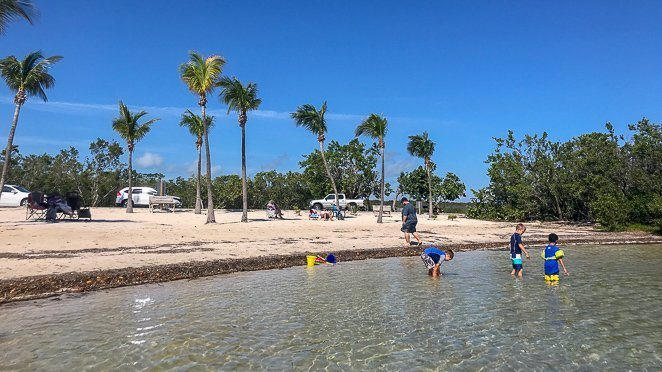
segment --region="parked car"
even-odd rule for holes
[[[30,191],[21,186],[15,185],[4,185],[2,190],[2,194],[0,198],[0,206],[26,206],[28,196]]]
[[[157,195],[159,194],[154,188],[148,187],[132,187],[132,198],[134,206],[149,206],[149,200],[150,196]],[[128,198],[128,187],[122,189],[117,193],[116,202],[116,206],[126,207],[126,205]],[[174,196],[175,201],[178,207],[181,206],[181,201],[179,197]]]
[[[331,209],[333,204],[335,203],[335,194],[329,194],[323,199],[313,200],[309,203],[311,208],[320,210],[325,209]],[[345,194],[338,193],[338,201],[340,205],[341,209],[353,208],[355,206],[362,208],[366,207],[363,199],[346,199]]]

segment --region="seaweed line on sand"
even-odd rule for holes
[[[0,304],[49,297],[67,293],[78,293],[127,286],[187,279],[238,272],[285,268],[304,265],[306,255],[315,253],[303,252],[285,255],[274,255],[245,258],[209,260],[171,264],[80,272],[59,273],[0,280]],[[372,249],[353,249],[333,251],[339,262],[380,258],[416,256],[421,253],[421,247],[400,247]],[[641,244],[662,243],[662,238],[652,236],[641,238],[626,237],[614,239],[598,239],[594,238],[567,240],[563,243],[572,245],[611,244]],[[497,242],[462,244],[447,244],[444,248],[459,251],[482,250],[507,250],[507,244],[501,241]],[[530,245],[546,244],[545,240],[528,241]]]

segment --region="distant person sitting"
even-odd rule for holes
[[[402,226],[401,231],[405,233],[405,239],[407,246],[411,245],[410,238],[411,233],[417,241],[419,246],[423,244],[416,230],[417,220],[416,211],[412,204],[410,204],[407,198],[403,196],[402,201],[403,206],[402,213]]]
[[[283,219],[283,214],[281,210],[273,200],[270,200],[267,205],[267,209],[269,213],[269,214],[274,216],[274,218],[278,218]]]
[[[54,193],[47,197],[47,201],[48,209],[46,215],[46,220],[53,222],[57,220],[57,213],[61,212],[70,216],[74,215],[73,214],[73,210],[66,203],[66,202],[59,193]]]
[[[454,256],[454,252],[451,250],[443,251],[435,247],[426,248],[423,253],[422,252],[421,257],[428,270],[428,275],[435,277],[441,276],[440,267],[443,262],[452,260]]]

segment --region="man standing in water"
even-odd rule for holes
[[[423,244],[416,230],[417,220],[416,212],[415,208],[411,205],[406,197],[403,197],[401,201],[403,205],[402,214],[402,226],[401,231],[405,233],[405,239],[407,246],[411,245],[410,238],[411,233],[417,241],[419,246]]]

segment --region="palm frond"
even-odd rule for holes
[[[325,101],[319,111],[312,104],[306,104],[299,106],[295,112],[291,113],[291,117],[295,120],[295,124],[306,129],[316,135],[323,136],[327,131],[326,121],[324,116],[327,108],[327,104]]]
[[[228,115],[230,111],[235,111],[239,113],[245,113],[249,111],[256,110],[262,102],[260,98],[257,97],[258,92],[256,83],[249,82],[245,87],[236,77],[229,78],[227,76],[220,79],[217,85],[222,88],[219,95],[221,102],[228,106]]]
[[[48,73],[51,66],[62,59],[61,55],[45,58],[40,51],[29,53],[21,62],[15,56],[10,56],[0,60],[0,73],[9,88],[15,93],[22,89],[28,96],[39,96],[42,100],[47,101],[45,90],[53,87],[55,83],[54,77]]]
[[[206,58],[194,51],[189,52],[189,61],[179,66],[180,76],[192,93],[200,95],[205,95],[212,92],[216,85],[226,60],[222,56],[214,55]]]
[[[430,159],[434,152],[435,148],[435,143],[431,140],[430,140],[427,132],[425,132],[421,135],[409,136],[409,141],[407,147],[407,151],[413,156],[425,159],[427,161]]]
[[[22,18],[32,24],[37,17],[38,13],[31,0],[0,0],[0,35],[4,34],[6,31],[7,24]]]
[[[119,134],[121,138],[125,140],[130,147],[136,142],[140,141],[150,130],[152,125],[161,119],[155,118],[142,123],[137,122],[144,116],[148,114],[144,111],[133,114],[123,102],[119,100],[119,116],[113,119],[112,126],[115,131]]]
[[[371,114],[370,116],[358,125],[355,131],[355,136],[358,137],[365,135],[374,139],[384,138],[387,132],[387,119],[380,116],[376,114]]]
[[[195,137],[199,140],[204,134],[204,129],[201,117],[195,114],[188,109],[182,116],[179,125],[188,129],[191,135]],[[215,118],[214,116],[206,116],[207,128],[208,131],[213,127]]]

